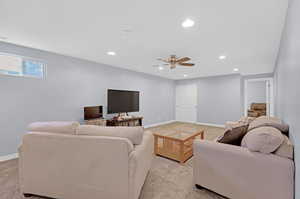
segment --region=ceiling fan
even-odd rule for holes
[[[163,61],[164,63],[164,65],[168,65],[172,69],[176,68],[177,65],[188,67],[191,67],[195,65],[194,63],[185,63],[190,60],[192,59],[188,57],[178,58],[177,59],[176,55],[171,55],[170,57],[166,59],[159,58],[156,60]]]

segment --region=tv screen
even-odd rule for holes
[[[102,106],[92,106],[90,107],[84,107],[84,120],[87,120],[101,118],[103,115]]]
[[[138,91],[134,91],[118,90],[108,89],[108,109],[107,113],[109,114],[114,113],[136,112],[140,111],[139,110],[139,93]]]

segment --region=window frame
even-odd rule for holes
[[[46,79],[46,73],[47,65],[44,60],[37,58],[26,56],[19,55],[17,54],[2,52],[0,50],[0,55],[9,56],[17,57],[22,59],[22,63],[25,59],[26,60],[34,62],[37,62],[41,64],[42,64],[43,70],[43,75],[42,77],[38,77],[33,75],[27,75],[21,74],[23,75],[11,74],[7,74],[0,72],[0,76],[10,76],[24,78],[30,78],[43,80]]]

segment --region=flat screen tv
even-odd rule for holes
[[[102,118],[103,114],[102,106],[92,106],[88,107],[84,107],[84,120],[89,120],[93,119]]]
[[[107,114],[118,113],[137,112],[139,111],[139,93],[140,92],[136,91],[118,90],[108,89],[108,107]]]

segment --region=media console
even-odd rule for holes
[[[102,118],[97,118],[99,119],[93,119],[85,120],[85,124],[88,125],[93,125],[102,126],[106,126],[107,120]]]
[[[116,119],[112,119],[106,120],[106,125],[109,126],[142,126],[142,123],[143,117],[130,117],[132,118]]]

